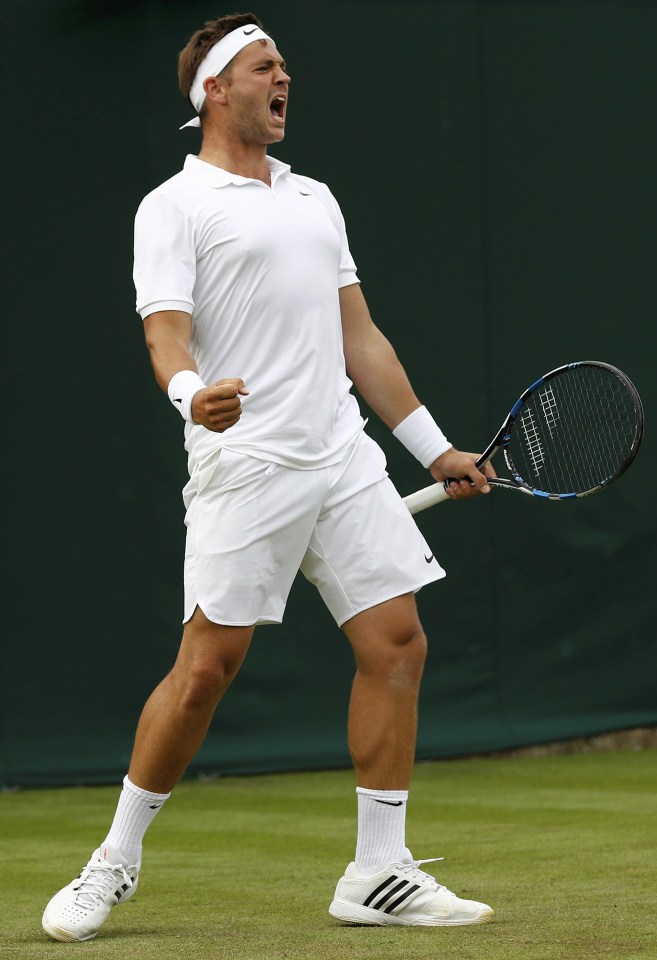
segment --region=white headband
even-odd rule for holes
[[[200,65],[197,71],[189,93],[189,98],[197,113],[201,111],[206,95],[203,85],[205,80],[210,77],[214,77],[221,73],[234,57],[246,46],[255,41],[260,40],[271,41],[270,37],[256,25],[251,23],[236,29],[227,34],[212,47]],[[197,116],[178,129],[183,129],[187,127],[201,127],[200,118]]]

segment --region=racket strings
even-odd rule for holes
[[[545,463],[545,452],[537,424],[534,419],[533,411],[530,407],[526,407],[523,411],[520,418],[520,426],[523,433],[526,453],[531,465],[533,473],[538,476]]]
[[[637,431],[637,417],[633,399],[625,385],[614,373],[604,368],[582,366],[567,369],[552,379],[544,382],[528,399],[522,409],[505,451],[509,467],[514,475],[538,490],[556,494],[579,493],[586,492],[612,479],[624,466],[635,442]]]
[[[566,377],[559,391],[560,397],[558,409],[563,409],[562,423],[563,437],[559,438],[555,432],[552,450],[554,466],[548,488],[557,492],[586,490],[596,485],[608,475],[606,464],[609,460],[609,451],[604,449],[607,444],[604,426],[608,414],[609,398],[599,389],[600,385],[579,380],[576,384],[572,377],[566,382]],[[585,402],[582,402],[581,391],[586,385]]]
[[[634,434],[634,413],[632,404],[626,405],[623,384],[612,375],[597,368],[577,368],[575,372],[576,376],[562,377],[565,434],[563,444],[556,441],[553,448],[558,471],[554,475],[553,484],[559,484],[559,493],[564,487],[574,491],[585,491],[610,479],[622,465],[629,451],[629,444]]]

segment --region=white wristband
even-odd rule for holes
[[[190,423],[194,423],[191,410],[193,397],[200,390],[207,386],[196,372],[189,370],[181,370],[172,377],[168,385],[168,397],[174,407],[178,409],[184,419]]]
[[[441,455],[452,446],[446,438],[425,406],[421,406],[415,410],[408,416],[392,431],[394,436],[427,468]]]

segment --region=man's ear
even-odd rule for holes
[[[228,85],[223,78],[215,76],[207,78],[203,83],[203,87],[206,93],[206,97],[216,103],[223,104],[227,102],[226,97],[226,93]]]

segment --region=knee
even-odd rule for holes
[[[247,652],[253,629],[243,627],[233,628],[211,623],[198,607],[193,616],[186,624],[180,649],[169,679],[174,688],[179,703],[183,710],[204,709],[215,706],[236,675]]]
[[[362,672],[383,674],[393,683],[403,685],[418,683],[425,664],[427,652],[427,642],[425,634],[420,624],[416,622],[405,626],[382,636],[379,642],[375,644],[365,662],[359,662],[359,668]]]
[[[214,705],[217,703],[230,684],[236,671],[231,669],[229,664],[225,664],[221,661],[199,661],[183,670],[174,668],[174,677],[178,691],[180,705],[187,711]]]
[[[411,669],[416,669],[421,673],[425,664],[427,653],[427,638],[421,626],[418,622],[393,640],[391,654],[393,659],[396,663],[405,664]]]

